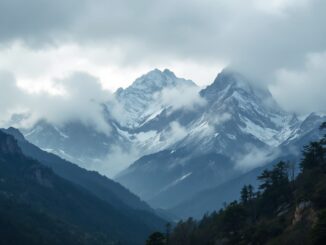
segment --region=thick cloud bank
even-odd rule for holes
[[[85,73],[74,73],[63,79],[57,80],[54,83],[57,93],[52,94],[47,91],[29,92],[19,87],[15,79],[10,73],[0,72],[1,86],[0,94],[1,100],[0,112],[1,116],[0,126],[7,126],[11,125],[21,127],[30,127],[36,122],[41,119],[45,119],[51,123],[58,125],[71,121],[77,120],[92,126],[99,131],[106,133],[111,132],[105,120],[101,104],[111,101],[113,97],[110,92],[102,89],[101,85],[97,79]],[[13,114],[25,115],[19,121],[13,122],[10,120]]]
[[[312,111],[325,111],[325,96],[320,92],[326,90],[325,71],[326,34],[324,24],[326,20],[326,1],[322,0],[187,0],[172,1],[130,0],[80,0],[59,0],[54,2],[39,0],[22,1],[18,0],[1,0],[0,5],[0,68],[10,71],[18,82],[28,88],[33,86],[33,80],[39,87],[43,80],[46,88],[52,83],[59,83],[76,70],[91,74],[100,78],[101,83],[113,87],[125,86],[133,80],[125,74],[139,75],[155,67],[165,66],[178,71],[183,71],[191,80],[194,76],[200,84],[209,84],[222,65],[229,65],[251,77],[261,86],[269,86],[276,98],[285,108],[301,113]],[[10,76],[0,80],[2,87],[7,85]],[[44,103],[53,101],[53,98],[44,99]]]
[[[298,110],[298,106],[300,106],[300,112],[307,113],[313,111],[326,113],[326,98],[325,94],[326,88],[326,51],[322,53],[314,53],[307,56],[305,66],[301,69],[293,69],[288,70],[286,69],[280,70],[277,74],[277,79],[275,84],[271,85],[271,90],[276,98],[282,106],[289,110]]]

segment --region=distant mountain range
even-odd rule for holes
[[[44,150],[55,153],[86,168],[98,170],[109,175],[110,164],[121,165],[119,169],[123,169],[114,179],[119,182],[154,207],[167,209],[182,217],[191,216],[194,212],[198,216],[221,206],[223,202],[237,198],[239,191],[239,184],[245,178],[254,183],[257,168],[268,166],[280,158],[292,160],[298,158],[302,144],[320,138],[319,125],[326,120],[326,116],[313,113],[303,118],[299,118],[293,113],[286,112],[277,104],[268,90],[254,86],[252,82],[242,75],[228,68],[220,73],[212,84],[202,90],[191,81],[178,78],[169,70],[154,70],[139,78],[129,88],[116,90],[115,96],[120,108],[121,117],[115,117],[110,104],[103,105],[103,112],[111,129],[107,134],[98,132],[94,129],[77,121],[68,123],[62,126],[52,125],[45,121],[41,121],[32,128],[23,130],[25,137]],[[210,196],[220,196],[210,205],[199,204],[205,200],[213,200]],[[196,209],[188,209],[190,201]],[[222,193],[225,189],[229,193]]]
[[[1,219],[0,224],[1,230],[9,230],[1,234],[0,244],[131,244],[143,244],[147,236],[156,229],[162,230],[166,221],[156,215],[149,206],[119,184],[97,173],[85,170],[52,154],[45,152],[28,142],[18,130],[11,128],[5,130],[0,130],[0,212]]]
[[[159,135],[154,132],[150,126],[144,126],[148,121],[152,124],[160,113],[170,106],[173,101],[162,100],[162,93],[166,94],[170,91],[178,92],[187,91],[198,91],[199,89],[192,81],[178,78],[169,70],[160,71],[156,69],[139,78],[129,87],[125,89],[118,89],[115,94],[116,100],[120,106],[118,114],[120,115],[119,120],[112,115],[112,106],[109,102],[103,105],[103,111],[108,125],[112,130],[107,133],[99,132],[91,126],[86,125],[79,121],[72,121],[63,125],[54,125],[49,123],[45,120],[41,120],[35,124],[32,128],[26,129],[21,129],[26,139],[44,150],[58,155],[83,167],[103,172],[107,175],[112,176],[116,171],[112,170],[117,166],[118,170],[122,169],[145,154],[155,152],[164,148],[172,143],[169,137],[172,130],[166,130]],[[157,145],[152,143],[153,137],[156,137]],[[161,137],[165,137],[164,141]],[[126,156],[124,160],[122,156]]]
[[[140,198],[135,195],[118,183],[94,171],[88,171],[51,153],[49,153],[40,149],[26,140],[19,130],[12,128],[2,129],[2,132],[13,136],[16,140],[18,145],[24,154],[27,156],[37,160],[44,165],[50,168],[58,175],[88,190],[98,197],[108,202],[117,208],[124,206],[128,206],[129,208],[153,212],[153,210],[144,202],[140,200]]]

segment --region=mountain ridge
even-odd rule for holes
[[[172,208],[180,203],[184,202],[197,192],[225,183],[242,175],[246,172],[269,163],[280,156],[291,154],[296,157],[299,146],[318,137],[317,124],[324,117],[312,116],[303,119],[299,118],[293,113],[286,112],[278,105],[268,90],[256,86],[246,77],[230,69],[226,69],[219,74],[212,84],[200,90],[189,81],[177,78],[174,74],[169,71],[154,70],[137,79],[135,83],[128,88],[117,90],[116,96],[120,97],[121,105],[129,110],[126,114],[126,121],[112,120],[108,116],[108,122],[112,127],[112,132],[110,136],[100,136],[93,132],[91,128],[81,129],[78,136],[79,142],[93,142],[95,144],[81,145],[80,149],[91,146],[88,150],[94,148],[93,158],[99,158],[94,161],[85,161],[83,166],[101,171],[101,167],[111,164],[108,159],[117,153],[118,157],[124,156],[125,162],[119,165],[128,166],[114,178],[156,208]],[[190,108],[182,107],[173,108],[168,104],[164,104],[157,95],[162,95],[161,86],[167,82],[175,85],[179,81],[187,83],[187,88],[196,87],[192,96],[196,96],[198,104]],[[71,131],[60,128],[62,134],[55,132],[59,139],[66,140],[63,135],[71,137]],[[31,141],[37,144],[38,138],[42,138],[42,134],[37,134],[32,137],[25,131]],[[180,96],[185,90],[177,90]],[[168,94],[173,92],[174,87],[168,90]],[[169,97],[171,103],[177,103]],[[107,106],[106,111],[111,111]],[[169,196],[175,197],[169,200]],[[127,110],[123,109],[122,114]],[[155,186],[154,190],[151,185]]]
[[[207,98],[208,103],[201,112],[195,111],[194,119],[189,123],[181,124],[187,133],[184,138],[164,150],[139,159],[134,164],[116,178],[120,182],[145,198],[153,207],[170,208],[191,197],[194,192],[213,187],[240,176],[245,172],[271,162],[280,156],[288,154],[283,145],[293,132],[298,131],[305,120],[301,121],[293,114],[283,111],[276,103],[269,92],[260,88],[255,88],[242,76],[225,71],[219,74],[212,84],[199,93]],[[226,179],[220,182],[218,175],[213,174],[220,172],[219,166],[224,161],[229,162],[229,167],[234,168],[229,174],[223,174]],[[166,172],[162,170],[170,171],[161,186],[144,195],[148,183],[156,183]],[[218,161],[217,155],[212,163],[208,156],[213,153],[225,155],[229,160]],[[191,183],[176,194],[172,194],[186,182]],[[299,138],[309,132],[308,128],[302,129]],[[200,179],[204,178],[213,180],[205,185]],[[208,173],[204,173],[204,168],[214,166]],[[188,149],[186,154],[177,155],[181,150]],[[164,195],[160,192],[161,198],[155,193],[164,189]],[[200,161],[202,165],[200,170],[195,167]],[[202,159],[197,163],[189,159],[197,159]],[[313,128],[318,128],[318,123],[314,122]],[[174,120],[182,121],[182,116]],[[194,173],[199,174],[196,178]],[[287,143],[291,145],[291,140]],[[253,158],[258,159],[253,162]]]
[[[50,168],[58,175],[88,190],[100,198],[110,203],[114,206],[118,207],[122,205],[128,206],[131,208],[154,212],[146,203],[142,201],[136,196],[123,187],[118,183],[114,182],[106,177],[101,175],[96,172],[86,170],[81,168],[74,164],[62,159],[55,155],[41,150],[26,140],[21,132],[17,129],[11,127],[7,129],[1,129],[1,131],[13,136],[16,140],[20,148],[22,153],[41,162],[41,163]]]
[[[8,244],[13,242],[17,244],[62,244],[69,241],[69,244],[114,244],[118,243],[127,244],[142,244],[149,233],[157,228],[162,229],[164,224],[163,219],[150,217],[144,211],[134,211],[122,208],[118,209],[107,202],[98,198],[86,189],[58,176],[49,168],[37,161],[23,154],[16,139],[0,130],[0,196],[1,230],[12,228],[7,232],[1,235],[0,243]]]

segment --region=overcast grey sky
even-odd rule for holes
[[[326,1],[322,0],[169,0],[162,1],[144,0],[28,0],[0,0],[0,67],[1,101],[0,112],[4,114],[9,106],[19,108],[17,100],[9,98],[6,86],[11,87],[12,94],[27,94],[15,88],[14,83],[33,94],[29,96],[57,97],[76,88],[69,85],[64,90],[62,81],[73,79],[75,86],[79,87],[76,77],[82,75],[93,81],[95,90],[100,89],[99,84],[112,91],[121,86],[125,87],[137,77],[154,68],[169,68],[179,76],[194,80],[197,84],[204,86],[212,82],[216,75],[223,67],[230,65],[252,77],[258,83],[263,86],[268,86],[279,103],[286,109],[302,113],[326,110],[326,30]],[[81,100],[89,91],[80,86],[81,96],[73,97]]]

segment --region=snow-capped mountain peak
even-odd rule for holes
[[[284,111],[277,104],[270,92],[266,89],[258,87],[247,78],[240,74],[229,69],[222,71],[210,86],[200,91],[192,81],[179,78],[169,70],[161,71],[156,69],[136,79],[127,89],[119,89],[115,95],[122,108],[118,108],[124,119],[105,116],[112,130],[109,135],[97,133],[91,126],[86,126],[79,122],[70,123],[61,127],[41,123],[24,132],[25,136],[34,143],[41,147],[88,168],[105,171],[115,164],[119,164],[119,169],[130,166],[118,175],[117,180],[155,206],[167,207],[188,198],[195,193],[230,180],[246,171],[271,162],[281,155],[294,155],[298,147],[320,136],[319,124],[326,120],[325,116],[312,114],[306,118],[297,118],[295,114]],[[198,102],[191,107],[183,98]],[[185,85],[189,89],[193,93],[186,93]],[[111,107],[107,106],[108,114]],[[179,107],[174,106],[179,103]]]
[[[240,74],[232,70],[228,69],[224,69],[223,71],[219,73],[213,83],[207,87],[207,89],[203,91],[203,93],[206,91],[217,92],[225,90],[227,88],[236,88],[245,90],[249,91],[251,88],[246,78]]]
[[[212,84],[205,89],[201,91],[201,95],[209,101],[219,102],[224,99],[229,99],[231,98],[239,101],[240,102],[246,102],[246,100],[254,100],[258,103],[262,103],[265,99],[269,101],[262,104],[264,105],[268,105],[272,108],[275,109],[276,106],[278,110],[279,108],[277,104],[273,99],[272,96],[268,90],[264,88],[255,86],[252,82],[242,75],[236,72],[229,69],[225,69],[220,73],[218,75]]]
[[[191,86],[196,86],[196,85],[193,81],[180,78],[179,78],[171,71],[167,69],[165,69],[162,71],[158,69],[154,69],[138,78],[128,87],[125,89],[120,89],[116,92],[118,95],[127,93],[129,92],[130,93],[136,90],[138,90],[144,92],[156,92],[161,90],[164,88],[172,86],[186,85]]]
[[[139,125],[144,121],[151,116],[147,113],[155,113],[156,109],[161,110],[160,105],[157,105],[159,94],[161,92],[165,89],[172,89],[178,87],[198,87],[193,81],[179,78],[171,71],[167,69],[163,70],[155,69],[136,79],[130,86],[125,89],[118,89],[115,95],[120,104],[121,103],[125,110],[126,114],[126,122],[121,122],[122,125],[133,128]],[[150,108],[154,106],[156,108]]]

